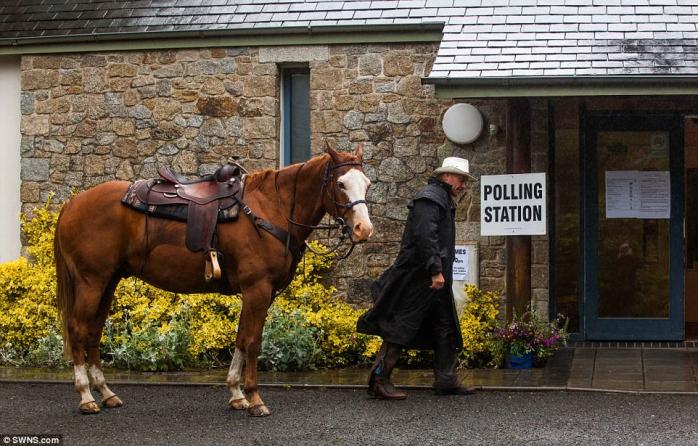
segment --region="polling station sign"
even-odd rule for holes
[[[481,235],[487,236],[502,235],[541,235],[546,233],[546,173],[532,173],[530,174],[520,174],[481,176]]]

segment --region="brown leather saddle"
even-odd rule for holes
[[[149,180],[139,180],[132,184],[123,198],[122,202],[142,212],[158,217],[174,219],[186,222],[186,247],[193,252],[205,251],[206,255],[205,281],[221,278],[221,272],[215,242],[216,227],[219,222],[231,221],[237,218],[244,188],[244,169],[235,163],[229,163],[218,169],[214,174],[192,180],[187,179],[180,176],[167,167],[161,167],[157,170],[161,178]]]

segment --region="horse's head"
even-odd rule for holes
[[[348,226],[351,231],[351,237],[354,242],[366,241],[373,234],[373,226],[370,220],[366,199],[366,194],[371,181],[364,174],[362,165],[363,157],[363,145],[359,145],[354,153],[337,152],[327,145],[325,149],[330,158],[326,168],[325,185],[327,192],[323,198],[326,211],[334,217],[342,219]]]

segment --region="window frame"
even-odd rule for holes
[[[292,101],[293,96],[291,79],[293,75],[304,74],[308,75],[308,95],[310,95],[310,69],[308,65],[288,65],[280,67],[281,93],[281,115],[280,119],[281,129],[280,153],[279,164],[281,168],[292,164],[293,155],[292,136]],[[308,97],[308,138],[310,141],[310,97]],[[308,158],[312,155],[308,152]]]

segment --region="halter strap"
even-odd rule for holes
[[[367,200],[363,199],[362,200],[358,200],[344,204],[345,203],[339,203],[335,201],[335,205],[343,208],[350,209],[354,206],[362,203],[368,205],[368,204]]]
[[[362,166],[362,164],[358,162],[352,161],[346,161],[348,162],[344,162],[336,164],[331,165],[329,169],[334,170],[341,167],[348,166]]]

